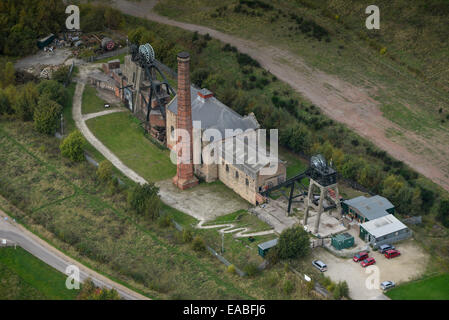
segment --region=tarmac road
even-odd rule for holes
[[[8,222],[3,219],[8,216],[4,212],[0,210],[0,239],[6,239],[14,242],[37,258],[59,271],[65,274],[66,268],[70,265],[74,265],[78,267],[80,271],[80,281],[82,282],[88,278],[89,278],[99,287],[114,288],[124,300],[148,300],[150,299],[125,287],[111,280],[86,267],[78,262],[67,256],[27,230],[19,224],[13,222],[12,219],[8,217]]]

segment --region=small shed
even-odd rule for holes
[[[265,257],[266,253],[273,247],[277,245],[278,241],[278,238],[259,244],[258,247],[258,252],[261,257]]]
[[[42,49],[52,43],[55,38],[55,35],[53,34],[48,35],[48,36],[37,41],[37,46],[40,48],[38,49]]]
[[[352,247],[354,244],[354,237],[348,233],[341,233],[343,234],[338,234],[332,237],[331,242],[332,245],[335,249],[340,250]]]

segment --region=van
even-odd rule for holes
[[[314,266],[322,272],[328,271],[327,270],[327,265],[323,262],[320,260],[314,260],[312,263]]]

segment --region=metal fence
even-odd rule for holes
[[[414,216],[416,217],[411,217],[402,219],[402,222],[405,224],[409,224],[414,225],[423,223],[422,222],[422,216]]]

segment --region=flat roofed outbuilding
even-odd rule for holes
[[[360,225],[360,238],[372,244],[376,248],[383,244],[390,244],[411,237],[412,233],[410,229],[398,219],[394,216],[392,214],[376,219],[367,222]]]

